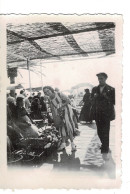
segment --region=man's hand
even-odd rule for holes
[[[62,111],[62,107],[58,108],[58,111],[61,112]]]
[[[31,126],[31,123],[29,122],[25,122],[29,125],[27,126]]]
[[[98,96],[98,94],[96,93],[94,93],[94,98],[97,98]]]
[[[109,99],[109,98],[106,93],[104,93],[102,94],[104,98]]]

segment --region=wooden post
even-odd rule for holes
[[[10,84],[14,84],[15,82],[15,77],[10,77]],[[14,90],[10,90],[10,95],[13,97],[15,97],[15,88]]]
[[[10,79],[10,84],[14,84],[15,82],[15,77],[11,76]]]
[[[14,84],[15,82],[15,77],[17,77],[17,67],[13,67],[15,68],[8,68],[8,76],[10,79],[10,84]],[[12,97],[15,97],[15,88],[14,90],[10,90],[10,93]]]

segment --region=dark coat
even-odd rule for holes
[[[110,121],[115,119],[115,112],[114,108],[115,102],[115,89],[112,87],[106,84],[101,94],[100,92],[100,88],[101,87],[97,86],[92,89],[92,103],[91,112],[91,116],[93,120],[99,120],[105,118],[109,119]]]
[[[90,118],[90,110],[91,104],[90,93],[86,94],[85,94],[83,98],[84,105],[83,106],[81,110],[80,116],[79,119],[80,121],[84,121],[88,122],[91,121]]]

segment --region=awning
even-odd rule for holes
[[[111,22],[94,23],[81,22],[83,23],[69,23],[51,22],[49,23],[34,23],[22,25],[18,25],[8,24],[7,27],[7,67],[9,68],[16,67],[23,68],[27,69],[27,58],[29,61],[30,66],[34,66],[38,65],[38,61],[42,61],[46,63],[55,61],[64,60],[74,59],[83,57],[85,58],[102,57],[116,53],[115,52],[115,24]]]
[[[23,87],[21,84],[11,84],[7,86],[7,90],[12,90],[24,88]]]

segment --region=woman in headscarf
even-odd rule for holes
[[[37,138],[39,134],[38,133],[38,128],[34,125],[30,119],[26,110],[24,107],[24,99],[22,97],[18,97],[16,101],[16,106],[13,112],[12,111],[12,115],[16,125],[18,126],[24,138],[31,137],[29,138],[33,137],[31,138]]]
[[[44,94],[48,96],[49,97],[49,101],[53,117],[54,123],[56,127],[60,132],[62,137],[62,143],[58,150],[63,150],[66,146],[65,142],[67,138],[70,139],[71,143],[71,145],[72,151],[76,151],[76,147],[73,141],[74,137],[75,129],[75,125],[73,119],[73,112],[70,103],[70,101],[64,94],[55,92],[53,88],[49,86],[45,86],[43,89]]]
[[[84,104],[81,111],[79,119],[80,121],[91,122],[90,117],[90,112],[91,102],[90,93],[89,89],[85,89],[85,94],[82,101],[83,101]]]

